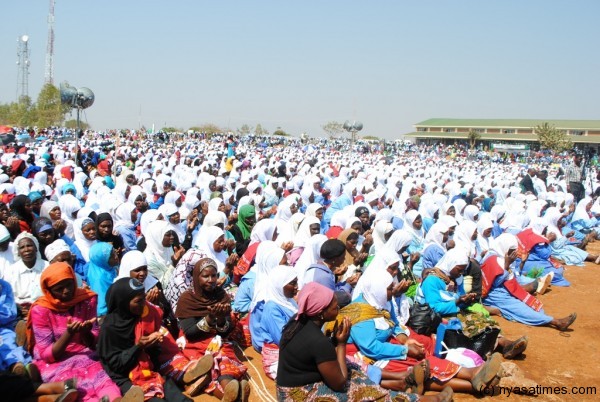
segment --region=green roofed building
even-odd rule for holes
[[[438,143],[451,144],[457,142],[468,143],[468,133],[472,130],[479,133],[482,138],[477,141],[487,147],[506,145],[512,145],[516,148],[537,149],[539,145],[537,136],[534,130],[536,126],[547,123],[567,133],[575,145],[581,148],[586,147],[592,147],[597,149],[600,144],[600,120],[545,120],[523,119],[467,119],[433,118],[421,122],[414,125],[415,131],[405,135],[404,139],[414,140],[418,143]]]

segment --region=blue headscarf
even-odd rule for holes
[[[88,283],[91,289],[98,294],[98,298],[97,315],[100,316],[107,314],[106,293],[117,276],[117,272],[116,268],[109,265],[109,260],[114,246],[109,243],[101,242],[97,242],[90,248],[89,255],[89,263],[87,275]]]
[[[68,183],[62,186],[61,191],[63,195],[67,193],[67,191],[71,190],[74,196],[77,192],[76,188],[72,183]]]

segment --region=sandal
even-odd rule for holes
[[[453,398],[454,392],[451,387],[447,386],[437,395],[441,397],[442,398],[438,401],[441,402],[452,402]]]
[[[77,399],[79,395],[77,390],[73,389],[68,389],[70,390],[67,390],[63,393],[59,395],[55,402],[75,402]]]
[[[557,329],[562,332],[562,331],[566,331],[573,323],[576,319],[577,318],[577,314],[576,313],[572,313],[568,318],[569,318],[567,322],[563,325],[561,326],[557,326]]]
[[[20,376],[27,376],[28,374],[25,366],[22,362],[18,362],[14,364],[13,364],[10,370],[11,374],[12,374]]]
[[[64,381],[64,385],[65,391],[74,390],[78,389],[77,388],[77,378],[75,377],[73,378],[71,378]]]
[[[522,337],[513,342],[505,348],[502,352],[504,359],[512,359],[521,354],[526,350],[528,344],[528,340],[527,336],[522,336]]]
[[[538,281],[536,292],[538,295],[542,295],[546,293],[551,284],[552,278],[553,280],[552,275],[548,274],[544,276],[539,278]]]
[[[425,360],[414,366],[411,372],[405,379],[407,387],[411,389],[411,392],[420,395],[424,394],[425,381],[430,377],[429,368],[429,361]]]
[[[131,386],[128,391],[124,394],[121,400],[121,402],[143,402],[144,400],[144,394],[143,389],[139,386]]]
[[[193,382],[202,376],[210,372],[214,364],[214,360],[212,354],[207,354],[198,360],[197,360],[193,367],[187,369],[183,376],[183,381],[185,384],[189,384]]]
[[[200,394],[205,387],[210,383],[212,376],[211,378],[210,372],[199,377],[196,381],[189,385],[185,387],[185,391],[192,398]]]
[[[221,402],[234,402],[237,400],[239,393],[240,387],[240,383],[236,380],[235,379],[228,382],[223,391],[223,396],[221,400]]]
[[[475,391],[479,393],[483,393],[492,383],[496,378],[499,382],[499,373],[501,368],[502,358],[500,353],[494,353],[487,361],[482,367],[480,371],[475,375],[471,381],[472,386]]]

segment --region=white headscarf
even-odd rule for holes
[[[444,250],[446,250],[446,246],[443,241],[444,235],[449,229],[443,222],[439,221],[432,225],[427,234],[425,238],[425,243],[423,249],[423,254],[427,248],[432,245],[436,245],[440,246]]]
[[[551,207],[546,210],[544,217],[547,225],[547,233],[554,233],[558,239],[564,237],[561,231],[558,227],[558,223],[563,216],[559,209],[556,207]]]
[[[385,245],[385,248],[389,248],[397,253],[399,253],[401,249],[411,244],[412,238],[411,234],[403,230],[396,230],[391,236]]]
[[[417,217],[420,216],[419,212],[416,210],[409,210],[405,215],[404,219],[405,223],[402,229],[407,232],[412,236],[412,240],[418,242],[423,242],[424,238],[424,232],[423,228],[419,229],[413,228],[413,224]]]
[[[227,253],[224,250],[220,252],[216,252],[214,249],[213,243],[219,238],[225,234],[223,230],[216,226],[210,226],[203,232],[203,236],[199,238],[198,246],[198,250],[206,254],[207,258],[211,258],[216,262],[218,271],[219,273],[224,270],[226,261],[228,257]]]
[[[314,224],[320,224],[319,219],[314,216],[305,216],[305,217],[300,226],[294,238],[294,247],[305,247],[312,235],[311,236],[310,226]]]
[[[391,275],[387,272],[379,272],[378,274],[372,275],[364,274],[366,275],[362,289],[362,296],[368,304],[380,310],[389,309],[389,303],[387,299],[387,289],[389,285],[393,283],[393,279]]]
[[[114,218],[114,228],[123,227],[130,228],[134,225],[131,218],[132,216],[132,211],[136,209],[136,207],[133,203],[125,202],[117,207],[115,211]]]
[[[268,282],[264,298],[265,303],[269,301],[272,301],[285,308],[292,311],[294,314],[297,313],[298,307],[294,299],[285,297],[283,288],[297,277],[295,269],[292,267],[284,265],[278,265],[271,271],[267,279]]]
[[[436,265],[436,268],[438,268],[447,275],[449,275],[451,270],[455,267],[459,265],[467,265],[469,262],[469,257],[465,249],[461,247],[455,247],[447,252],[440,260]]]
[[[272,241],[263,241],[258,246],[255,259],[255,265],[256,275],[254,292],[250,306],[250,311],[252,311],[258,302],[262,301],[266,298],[268,279],[272,270],[279,265],[284,255],[285,251]]]
[[[151,255],[160,263],[166,267],[171,264],[171,258],[174,252],[172,247],[164,247],[162,242],[165,235],[171,228],[169,224],[166,221],[161,220],[155,221],[148,224],[145,236],[147,246],[144,253],[148,259]]]
[[[470,239],[477,230],[477,226],[476,223],[468,220],[463,220],[457,227],[453,239],[457,245],[457,246],[461,246],[465,249],[469,251],[469,257],[476,258],[476,249],[474,241]]]
[[[94,221],[90,218],[80,218],[75,221],[73,226],[75,238],[75,244],[81,253],[82,256],[86,262],[90,261],[89,257],[89,253],[90,249],[98,240],[90,240],[86,239],[82,232],[83,226],[91,223],[95,225]]]
[[[593,201],[591,197],[586,197],[581,200],[578,203],[572,218],[571,217],[571,222],[575,222],[579,220],[588,220],[590,219],[590,215],[586,209],[588,205],[589,204]]]
[[[320,260],[320,250],[323,243],[327,240],[327,236],[320,234],[312,236],[306,244],[304,249],[301,255],[297,261],[294,267],[297,273],[299,289],[304,285],[304,276],[308,268],[312,265],[316,263]]]
[[[121,278],[130,278],[130,272],[134,270],[143,266],[147,266],[147,262],[146,258],[143,253],[137,250],[131,250],[124,255],[121,261],[118,275],[115,281]],[[158,282],[152,275],[148,274],[144,281],[144,287],[146,292],[153,288]]]
[[[504,270],[505,254],[511,249],[518,249],[518,240],[516,236],[508,233],[503,233],[495,239],[492,246],[490,250],[492,254],[497,256],[498,262]]]
[[[489,250],[494,240],[492,236],[486,238],[483,234],[485,230],[493,228],[493,224],[492,220],[488,217],[484,215],[477,223],[477,229],[478,233],[477,242],[482,250],[485,251]]]
[[[365,271],[365,272],[359,279],[352,293],[352,300],[354,300],[364,293],[364,289],[365,283],[369,282],[371,276],[382,276],[384,272],[389,274],[386,269],[391,265],[398,263],[402,266],[401,260],[398,254],[392,250],[384,248],[384,249],[379,250]]]
[[[262,219],[256,223],[252,229],[250,236],[250,243],[260,242],[267,240],[272,240],[276,227],[276,222],[272,219]]]

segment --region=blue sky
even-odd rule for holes
[[[55,85],[65,80],[75,86],[87,86],[95,92],[96,102],[84,115],[94,129],[171,126],[185,128],[207,122],[232,128],[259,123],[272,132],[279,127],[294,135],[305,132],[313,136],[324,135],[320,126],[329,121],[360,120],[365,125],[362,134],[394,139],[412,130],[412,124],[432,117],[566,119],[600,119],[597,100],[600,93],[600,23],[600,1],[511,0],[495,1],[257,1],[55,0]],[[48,0],[2,0],[0,43],[0,103],[16,101],[17,93],[16,39],[23,34],[30,35],[30,58],[29,95],[36,98],[44,80]]]

